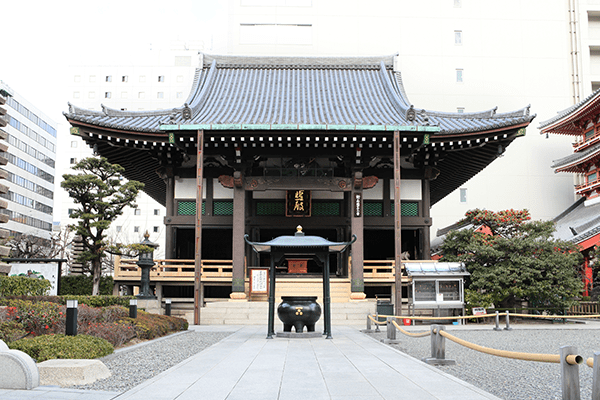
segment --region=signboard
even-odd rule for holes
[[[482,307],[473,307],[472,311],[473,313],[473,315],[485,315],[486,313],[486,309]]]
[[[286,217],[311,217],[311,192],[308,190],[287,190],[286,207]]]
[[[293,274],[306,274],[307,272],[307,264],[308,260],[306,259],[288,259],[288,273]]]
[[[12,276],[25,276],[34,275],[40,278],[49,280],[51,287],[48,295],[57,296],[58,280],[59,279],[58,272],[58,262],[38,263],[24,263],[10,262],[11,268],[9,275]]]
[[[255,269],[251,269],[250,280],[250,293],[255,294],[268,294],[269,269],[265,268],[257,268]]]
[[[354,217],[361,217],[362,213],[362,194],[360,193],[354,193],[354,213]]]

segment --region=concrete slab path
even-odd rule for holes
[[[238,327],[214,326],[194,326],[190,329],[213,331],[218,330],[229,331],[236,330],[234,334],[170,369],[122,394],[108,392],[74,391],[66,389],[43,387],[28,391],[0,391],[0,398],[9,399],[145,400],[196,400],[201,399],[218,400],[222,399],[233,400],[282,400],[304,398],[312,400],[328,399],[335,400],[407,399],[414,400],[452,399],[469,400],[498,398],[475,387],[379,342],[360,332],[358,327],[333,326],[333,339],[316,338],[304,339],[267,339],[265,326],[250,326]]]

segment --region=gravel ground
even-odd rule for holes
[[[111,373],[110,377],[87,385],[73,386],[72,388],[91,390],[122,392],[130,389],[194,355],[230,335],[233,332],[200,332],[189,331],[141,345],[133,349],[126,349],[100,359],[108,368]]]
[[[561,372],[559,364],[524,361],[492,356],[469,349],[446,339],[446,359],[456,360],[455,366],[438,366],[437,368],[462,380],[470,383],[505,400],[538,399],[561,399]],[[532,353],[558,354],[561,346],[567,345],[576,346],[579,354],[585,359],[593,356],[594,352],[600,351],[600,333],[596,330],[580,329],[568,329],[568,325],[557,329],[519,329],[518,325],[513,325],[513,331],[493,331],[491,325],[489,330],[463,330],[449,331],[452,335],[476,344],[491,348]],[[407,336],[397,331],[397,338],[402,342],[391,346],[411,356],[419,359],[431,356],[430,337],[416,338]],[[581,364],[579,368],[581,393],[581,399],[591,399],[592,368]],[[385,327],[383,332],[368,334],[379,339],[386,339]],[[428,330],[428,326],[423,326],[423,330]]]

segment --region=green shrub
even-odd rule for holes
[[[128,307],[130,299],[134,299],[134,296],[87,296],[68,295],[64,296],[10,296],[0,297],[0,305],[8,305],[11,300],[44,301],[65,305],[67,300],[78,300],[78,304],[82,305],[83,304],[93,307],[106,307],[116,305]]]
[[[29,334],[22,326],[19,322],[13,320],[11,321],[0,322],[0,340],[4,341],[5,343],[9,343],[23,338]]]
[[[0,296],[38,296],[47,294],[51,287],[51,283],[45,279],[38,279],[19,276],[0,276]]]
[[[169,333],[188,329],[188,323],[186,319],[175,317],[148,313],[144,311],[138,310],[137,318],[124,318],[120,321],[125,324],[129,324],[133,325],[136,333],[136,336],[141,339],[153,339],[165,335]]]
[[[93,277],[86,275],[69,275],[60,277],[60,290],[59,295],[92,295]],[[112,295],[114,283],[113,278],[109,276],[105,276],[100,279],[99,295]]]
[[[27,338],[15,341],[8,344],[11,349],[15,349],[23,351],[33,358],[37,363],[51,359],[91,359],[105,356],[112,353],[114,349],[112,345],[104,339],[86,335],[68,336],[60,334],[58,335],[45,335],[32,338]]]

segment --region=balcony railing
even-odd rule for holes
[[[595,179],[595,180],[581,184],[575,186],[576,194],[579,194],[578,195],[583,193],[597,188],[600,187],[600,178]]]

